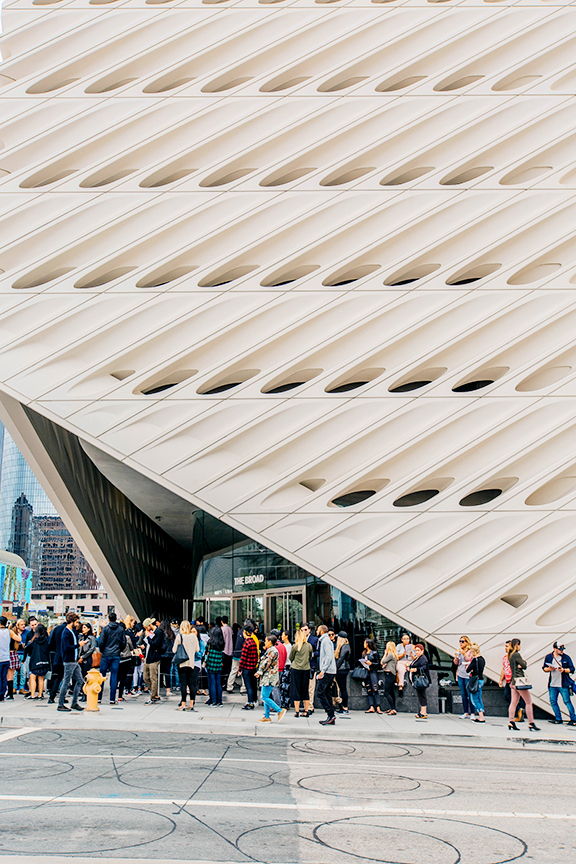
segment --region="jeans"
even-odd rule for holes
[[[572,721],[576,721],[576,713],[570,699],[570,691],[568,687],[549,687],[548,689],[550,704],[553,710],[556,720],[562,721],[562,717],[558,702],[560,694],[569,713],[570,719]]]
[[[196,697],[199,668],[181,665],[178,668],[180,682],[181,700],[182,704],[186,704],[188,692],[191,706],[193,706]]]
[[[475,714],[477,714],[484,711],[484,707],[482,697],[482,690],[484,683],[484,679],[480,678],[478,683],[480,687],[476,693],[468,692],[468,697]]]
[[[457,676],[457,680],[460,690],[462,698],[462,713],[470,713],[470,704],[469,695],[467,688],[467,683],[468,679],[461,676]]]
[[[264,715],[266,719],[270,719],[270,711],[273,710],[280,714],[281,709],[271,697],[271,694],[274,689],[272,685],[264,685],[261,690],[262,700],[264,704]]]
[[[380,706],[380,700],[378,686],[378,671],[369,671],[368,677],[365,679],[366,691],[368,695],[369,706],[374,708],[376,711]]]
[[[108,670],[110,670],[110,701],[112,702],[116,700],[116,694],[118,679],[118,675],[120,663],[120,656],[114,656],[110,657],[102,655],[100,663],[100,673],[105,678],[107,674]],[[101,702],[103,693],[103,686],[100,691],[98,701]]]
[[[208,671],[207,669],[207,675],[209,695],[212,704],[222,704],[222,698],[221,671],[216,672]]]
[[[257,700],[257,686],[256,679],[254,674],[255,670],[250,670],[244,669],[242,672],[242,677],[246,688],[247,698],[247,703],[251,704],[255,704]]]
[[[341,704],[343,709],[348,710],[348,698],[347,683],[348,671],[338,671],[336,675],[336,679],[340,693],[340,695],[342,702]]]
[[[59,707],[63,707],[64,703],[70,684],[74,684],[72,704],[77,704],[79,696],[84,682],[82,676],[79,663],[75,661],[64,663],[64,673],[60,690],[59,703]]]
[[[7,687],[7,673],[10,665],[9,661],[2,661],[0,664],[0,701],[3,703]]]
[[[30,659],[29,654],[25,659],[21,653],[20,655],[21,665],[19,670],[15,674],[14,680],[15,684],[15,689],[25,689],[29,673],[29,663]]]
[[[316,679],[316,692],[321,705],[330,720],[335,717],[335,710],[332,699],[328,696],[328,692],[330,689],[335,678],[335,674],[325,673],[322,678]]]
[[[62,681],[64,673],[64,668],[63,664],[53,664],[51,670],[51,674],[49,690],[49,697],[50,701],[54,702],[59,687]]]
[[[396,681],[396,676],[394,673],[385,671],[384,674],[384,692],[387,700],[390,706],[390,710],[395,710],[395,695],[394,688]]]

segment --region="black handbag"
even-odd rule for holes
[[[427,688],[430,686],[430,682],[426,675],[415,675],[412,680],[413,687],[418,690],[422,690]]]
[[[475,675],[470,675],[467,681],[467,688],[468,692],[472,694],[476,694],[479,690],[479,676]]]
[[[185,649],[182,641],[181,641],[174,653],[173,660],[174,664],[178,666],[185,662],[189,661],[189,657]]]
[[[351,677],[356,680],[365,680],[368,678],[369,672],[366,668],[362,666],[357,666],[352,672]]]

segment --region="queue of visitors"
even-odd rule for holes
[[[428,719],[427,692],[432,682],[426,646],[403,633],[399,643],[388,641],[381,656],[376,640],[367,638],[355,669],[348,632],[304,623],[293,634],[275,628],[265,637],[251,618],[231,628],[227,616],[220,617],[209,627],[201,615],[194,621],[159,620],[152,616],[139,623],[130,615],[120,622],[113,611],[98,633],[90,622],[81,622],[77,614],[69,611],[65,620],[48,631],[33,615],[10,625],[5,617],[0,615],[0,702],[20,694],[30,700],[43,700],[47,694],[49,705],[58,702],[57,711],[83,711],[85,678],[94,666],[108,682],[109,705],[143,694],[147,705],[159,703],[162,688],[168,696],[179,689],[178,711],[195,711],[197,696],[208,696],[204,704],[215,709],[223,705],[223,692],[232,693],[237,682],[246,700],[243,710],[254,710],[260,702],[265,710],[260,723],[279,722],[293,705],[295,718],[313,715],[315,696],[326,713],[321,725],[334,725],[336,717],[349,718],[348,678],[352,669],[352,677],[361,681],[368,700],[367,714],[395,715],[408,680],[418,699],[417,722]],[[537,731],[528,676],[519,638],[507,641],[499,683],[508,704],[509,729],[517,731],[526,714],[530,731]],[[453,662],[462,702],[461,718],[486,723],[483,697],[485,662],[479,645],[462,635]],[[563,724],[559,703],[561,697],[569,716],[568,726],[576,726],[576,712],[572,704],[574,664],[558,640],[541,668],[548,674],[548,691],[555,724]],[[386,700],[388,710],[382,711],[381,696]],[[104,686],[97,697],[102,702]]]

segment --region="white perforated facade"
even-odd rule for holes
[[[0,152],[0,392],[5,420],[25,449],[28,432],[17,407],[20,402],[449,651],[463,631],[481,642],[492,675],[499,675],[504,636],[520,636],[540,695],[546,686],[537,662],[557,636],[576,649],[576,11],[554,2],[312,2],[85,0],[4,2],[0,104],[3,148]],[[30,437],[28,452],[106,583],[93,545]]]

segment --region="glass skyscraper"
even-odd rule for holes
[[[38,539],[33,517],[46,516],[57,516],[57,512],[6,429],[0,423],[0,548],[21,555],[31,569],[38,569]]]

